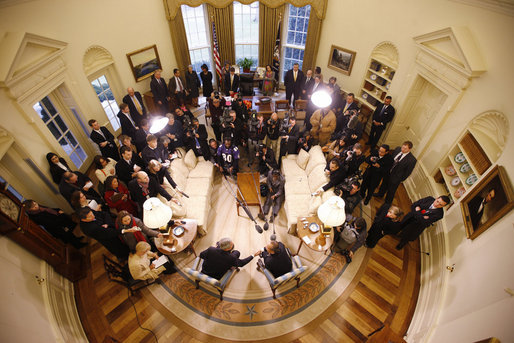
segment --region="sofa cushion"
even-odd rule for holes
[[[304,150],[305,149],[300,149],[300,151],[296,159],[296,161],[298,165],[301,169],[305,170],[306,167],[310,157],[309,153]]]
[[[309,203],[309,211],[308,209],[309,215],[313,215],[317,214],[317,210],[322,203],[323,203],[322,198],[321,196],[312,196]]]
[[[185,164],[183,159],[174,159],[171,163],[169,168],[167,169],[174,180],[177,174],[181,174],[183,177],[187,178],[189,174],[189,170]]]
[[[290,178],[291,177],[302,176],[306,176],[304,170],[300,168],[296,162],[296,160],[283,159],[282,162],[282,172],[286,179],[286,180]]]
[[[184,191],[187,194],[191,197],[192,196],[208,196],[212,189],[212,184],[210,179],[208,178],[189,178],[188,177],[186,186]]]
[[[308,180],[305,176],[301,176],[297,177],[287,178],[285,184],[284,188],[286,196],[286,198],[291,194],[306,194],[310,195]]]
[[[191,170],[188,176],[188,178],[201,178],[205,177],[211,179],[211,182],[212,181],[214,173],[214,165],[209,161],[204,161],[206,160],[201,161],[199,160],[195,168]]]
[[[288,229],[290,229],[292,225],[297,223],[297,218],[300,216],[305,216],[308,214],[309,206],[310,194],[287,194],[285,199],[284,208],[286,213]]]
[[[205,196],[190,196],[190,198],[183,199],[184,205],[185,203],[187,213],[186,217],[197,220],[198,229],[198,233],[203,236],[206,232],[205,224],[208,218],[208,215],[210,208],[209,198]]]
[[[184,162],[188,169],[191,170],[195,168],[197,163],[197,158],[192,149],[190,149],[186,154],[184,158]]]
[[[314,167],[314,168],[311,172],[308,177],[309,188],[311,193],[315,192],[317,190],[322,186],[326,184],[329,180],[324,172],[325,166],[326,165],[318,165]]]
[[[309,175],[316,166],[321,164],[322,165],[326,166],[326,160],[319,146],[313,146],[309,152],[310,156],[308,163],[305,169],[306,174]]]
[[[184,174],[177,172],[170,176],[172,176],[172,178],[180,189],[183,190],[185,189],[187,182],[187,178]]]
[[[298,155],[296,154],[289,154],[284,157],[286,159],[292,160],[296,160],[296,159]]]

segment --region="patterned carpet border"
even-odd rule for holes
[[[181,272],[174,274],[167,278],[161,283],[162,287],[178,301],[195,313],[203,317],[216,322],[237,327],[257,326],[276,323],[291,317],[306,309],[313,304],[329,290],[341,276],[348,266],[340,254],[330,254],[312,274],[300,283],[300,288],[293,287],[283,292],[277,292],[277,299],[273,299],[271,296],[258,299],[240,299],[224,298],[223,302],[219,300],[219,294],[204,288],[196,289],[194,282]],[[336,293],[334,300],[340,295]]]

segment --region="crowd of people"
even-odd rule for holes
[[[296,154],[301,150],[309,151],[313,145],[320,145],[326,157],[325,171],[328,182],[312,194],[316,196],[330,189],[345,200],[346,222],[335,230],[336,236],[335,251],[343,254],[349,262],[357,249],[364,245],[372,249],[382,237],[389,234],[400,235],[397,250],[416,239],[424,229],[444,216],[442,208],[451,201],[445,196],[424,198],[415,202],[411,211],[402,219],[403,212],[392,203],[399,185],[411,174],[417,162],[412,152],[413,145],[409,140],[392,150],[388,145],[376,145],[395,112],[390,95],[377,107],[372,116],[371,132],[366,143],[370,152],[360,143],[363,127],[360,111],[352,93],[343,98],[334,76],[325,85],[320,69],[303,73],[296,64],[284,76],[286,99],[292,104],[299,99],[308,100],[305,120],[302,126],[297,121],[291,109],[282,121],[275,112],[268,118],[252,110],[238,93],[239,77],[228,64],[223,69],[223,93],[231,97],[230,102],[212,86],[212,74],[204,64],[198,75],[190,65],[184,79],[177,68],[173,70],[173,76],[167,83],[161,76],[161,70],[155,71],[150,84],[156,113],[167,117],[169,123],[159,132],[150,134],[150,115],[139,92],[129,87],[117,114],[121,127],[121,134],[117,141],[112,133],[95,119],[89,121],[91,139],[102,153],[94,158],[95,175],[98,180],[97,190],[88,175],[71,170],[65,160],[54,153],[47,153],[50,172],[62,195],[75,210],[82,232],[100,243],[121,261],[128,261],[134,278],[155,278],[162,272],[174,272],[171,261],[159,268],[153,268],[149,261],[157,256],[154,240],[160,233],[144,226],[142,205],[149,197],[156,197],[172,208],[175,217],[183,217],[186,212],[181,198],[183,194],[167,170],[181,147],[211,162],[221,173],[235,177],[240,169],[240,160],[246,156],[247,167],[265,176],[268,194],[259,218],[265,221],[271,209],[270,221],[277,217],[284,200],[284,179],[280,171],[282,156]],[[77,224],[60,209],[52,209],[29,199],[25,204],[30,217],[56,237],[79,248],[86,244],[72,233]],[[242,267],[254,257],[241,258],[230,238],[225,238],[199,255],[205,260],[203,268],[205,274],[219,279],[229,267]],[[275,274],[285,273],[291,269],[284,244],[273,241],[255,255],[264,258],[260,263]],[[384,198],[384,204],[378,211],[368,233],[366,220],[353,214],[360,202],[367,206],[372,197]],[[207,126],[200,123],[186,105],[197,108],[200,86],[206,99],[206,116],[210,117],[214,137],[209,140]],[[311,101],[312,94],[322,89],[331,95],[332,103],[326,108],[319,109]],[[268,68],[262,91],[270,93],[273,88],[268,81],[274,77]]]

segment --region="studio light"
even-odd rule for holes
[[[325,108],[331,105],[332,101],[332,97],[325,91],[320,90],[312,94],[311,99],[314,105],[318,107],[319,108]]]
[[[170,207],[162,203],[158,198],[152,197],[145,201],[143,205],[143,221],[146,226],[150,228],[159,228],[166,225],[172,217],[172,211]]]
[[[150,133],[154,134],[160,131],[167,125],[169,120],[168,119],[167,117],[162,117],[158,118],[152,119],[152,123],[150,129],[149,128]]]

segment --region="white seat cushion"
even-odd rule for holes
[[[210,161],[206,161],[204,160],[202,161],[198,161],[198,162],[195,168],[191,170],[188,176],[188,178],[209,178],[212,182],[212,180],[214,176],[214,166]]]
[[[181,190],[184,190],[187,184],[187,177],[186,177],[181,173],[177,172],[173,174],[175,175],[171,175],[173,179],[178,186]]]
[[[197,158],[192,149],[186,153],[186,154],[184,158],[184,162],[188,169],[191,170],[195,168],[198,161],[197,162]]]
[[[306,175],[303,169],[302,169],[297,165],[296,160],[292,160],[284,159],[282,161],[282,172],[286,179],[286,181],[289,177],[298,176],[306,176]]]
[[[309,188],[311,193],[315,192],[317,190],[322,186],[328,183],[329,179],[324,172],[325,166],[326,165],[318,165],[314,167],[314,168],[311,172],[308,177]]]
[[[182,174],[183,177],[187,178],[189,174],[189,170],[182,159],[174,159],[171,163],[169,169],[168,167],[168,172],[169,170],[171,177],[175,179],[175,175],[180,174]]]
[[[309,151],[310,157],[308,163],[305,169],[306,174],[309,175],[312,171],[317,165],[321,165],[326,166],[326,160],[319,146],[316,146],[314,147],[313,147],[310,152]],[[312,149],[315,149],[313,148],[317,147],[320,149],[316,149],[315,152],[311,154]]]
[[[197,220],[198,227],[203,227],[198,229],[201,235],[205,235],[206,231],[205,230],[205,224],[208,217],[208,213],[210,208],[210,204],[206,196],[190,196],[190,198],[185,198],[184,201],[186,208],[187,213],[186,217],[188,218]]]
[[[310,196],[310,194],[287,194],[285,199],[284,208],[286,213],[288,229],[290,229],[292,225],[297,223],[297,218],[300,216],[304,216],[308,215]]]
[[[191,197],[196,196],[208,196],[209,194],[212,190],[212,184],[210,179],[208,178],[189,178],[188,177],[186,186],[184,191],[187,194]]]
[[[310,195],[309,185],[308,180],[305,176],[301,176],[299,177],[295,177],[287,178],[285,184],[284,188],[285,190],[286,198],[291,194],[306,194]]]
[[[306,167],[310,157],[309,153],[302,149],[300,149],[300,151],[296,160],[296,161],[298,165],[301,169],[305,170]]]

